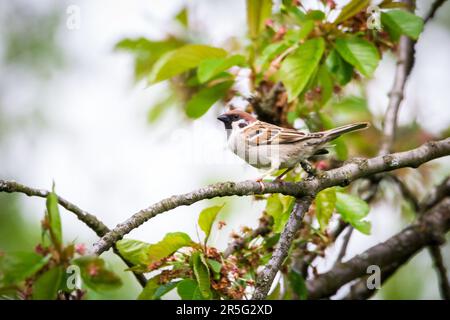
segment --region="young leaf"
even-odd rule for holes
[[[274,220],[273,231],[276,233],[280,233],[283,229],[289,217],[291,211],[295,202],[293,198],[289,196],[285,196],[278,194],[272,194],[267,200],[266,207],[266,211],[268,215],[272,216]]]
[[[171,78],[198,66],[203,61],[207,59],[226,57],[227,52],[222,49],[204,45],[190,44],[171,51],[162,56],[154,65],[148,80],[151,84]]]
[[[36,253],[32,252],[12,252],[10,253],[6,253],[0,257],[0,282],[3,286],[7,286],[19,283],[20,282],[33,275],[46,265],[50,259],[51,256],[44,257]]]
[[[247,9],[246,7],[247,13],[247,22],[249,34],[252,39],[256,38],[259,34],[264,28],[266,20],[270,17],[272,9],[272,0],[247,0],[246,3]]]
[[[194,252],[191,257],[193,266],[194,274],[196,278],[201,295],[206,299],[211,299],[212,295],[210,287],[210,278],[209,269],[202,254],[198,252]]]
[[[331,217],[336,205],[336,192],[334,188],[329,188],[323,190],[318,193],[315,200],[316,206],[316,214],[321,230],[324,231],[328,225],[329,220]]]
[[[197,76],[200,83],[204,83],[210,80],[222,72],[227,70],[233,66],[239,66],[245,64],[245,57],[241,55],[234,55],[227,58],[218,58],[205,60],[201,62],[198,68],[197,72]]]
[[[346,6],[345,5],[339,15],[334,22],[334,24],[338,24],[354,16],[360,12],[367,8],[370,3],[370,0],[351,0]]]
[[[321,106],[325,105],[332,96],[333,92],[333,81],[327,67],[325,65],[321,65],[318,70],[317,77],[317,83],[321,90],[321,95],[320,104]]]
[[[261,66],[268,62],[272,60],[277,56],[279,55],[289,47],[283,42],[278,42],[276,43],[272,43],[265,47],[261,54],[257,59],[257,63],[260,67]]]
[[[170,281],[170,282],[160,285],[156,290],[152,298],[154,300],[159,300],[163,296],[172,290],[176,287],[179,281]]]
[[[72,262],[80,267],[81,277],[85,285],[89,287],[94,290],[105,290],[116,289],[122,285],[122,281],[115,273],[111,271],[106,268],[104,260],[96,256],[84,256],[79,258],[72,260]]]
[[[35,300],[52,300],[56,299],[58,291],[61,285],[63,278],[63,266],[56,266],[41,274],[36,280],[33,284],[32,299]]]
[[[297,97],[303,90],[316,69],[323,54],[325,45],[323,38],[316,38],[314,39],[308,40],[303,44],[293,53],[284,60],[279,71],[279,77],[285,86],[288,94],[289,101],[291,101]]]
[[[353,71],[353,66],[344,60],[339,54],[336,49],[333,49],[328,56],[325,63],[331,73],[333,74],[340,85],[344,85],[348,83],[352,79]]]
[[[62,242],[62,231],[61,220],[59,211],[58,206],[58,199],[54,189],[54,184],[51,191],[48,195],[46,200],[46,204],[50,229],[50,234],[52,241],[57,248],[61,248]]]
[[[419,36],[423,29],[424,23],[422,19],[414,14],[404,10],[392,10],[381,13],[381,21],[383,25],[388,31],[390,35],[393,40],[398,40],[401,35],[405,35],[415,40],[417,40]]]
[[[362,74],[367,77],[371,77],[378,65],[380,58],[377,48],[371,43],[359,37],[354,36],[347,38],[340,38],[336,40],[336,48],[342,58],[352,65]]]
[[[349,223],[356,229],[365,234],[370,234],[371,227],[370,222],[361,220],[369,214],[370,208],[368,204],[361,199],[357,197],[352,195],[339,192],[336,192],[336,208],[337,212],[341,215],[343,220]]]
[[[225,81],[211,87],[206,87],[202,89],[197,93],[187,102],[186,109],[186,113],[188,117],[195,119],[199,118],[205,114],[211,107],[215,102],[224,97],[233,84],[233,81]]]
[[[205,234],[205,242],[206,242],[210,234],[212,226],[217,216],[220,211],[224,206],[224,204],[220,206],[214,206],[207,208],[203,209],[200,214],[198,220],[198,224],[200,228]]]
[[[186,233],[180,232],[176,232],[172,233],[167,233],[164,239],[155,244],[150,245],[147,250],[147,264],[157,261],[168,256],[172,254],[176,251],[183,247],[190,246],[193,242],[190,237]]]
[[[298,273],[293,270],[291,270],[288,275],[289,283],[293,291],[297,294],[299,299],[302,300],[306,300],[307,298],[307,288],[305,282],[305,281],[302,275]]]
[[[204,300],[203,296],[201,295],[197,281],[196,281],[192,279],[184,279],[177,284],[177,292],[178,294],[182,300]]]
[[[156,292],[160,285],[159,283],[160,279],[160,275],[156,275],[148,280],[145,286],[137,298],[139,300],[153,300]]]
[[[148,263],[148,259],[147,254],[149,249],[151,245],[147,243],[141,241],[129,239],[124,239],[117,241],[116,246],[122,256],[128,261],[135,265],[146,264]]]
[[[211,270],[215,273],[219,274],[222,268],[222,264],[219,262],[215,260],[211,259],[207,259],[208,264],[211,268]]]
[[[145,38],[130,39],[126,38],[117,43],[115,47],[116,50],[121,50],[129,52],[133,54],[135,59],[135,63],[134,70],[136,79],[140,79],[149,74],[154,64],[162,55],[183,45],[183,42],[173,37],[163,41],[151,41]]]
[[[188,26],[188,11],[187,7],[183,7],[183,9],[175,16],[175,20],[179,22],[183,27],[187,28]]]

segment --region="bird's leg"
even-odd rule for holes
[[[317,171],[312,165],[309,161],[305,160],[301,160],[303,161],[300,161],[300,164],[303,169],[308,175],[307,179],[309,179],[315,177],[317,173]]]
[[[277,171],[279,170],[280,163],[278,162],[280,161],[272,161],[270,169],[261,176],[260,178],[256,179],[256,180],[261,186],[262,191],[264,191],[264,186],[263,182],[262,182],[264,178],[271,175]]]

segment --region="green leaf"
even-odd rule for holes
[[[211,107],[215,102],[224,97],[233,84],[233,81],[225,81],[211,87],[207,87],[203,88],[191,98],[188,102],[186,106],[186,113],[188,117],[195,119],[199,118],[205,114]]]
[[[140,79],[149,74],[154,64],[162,55],[183,45],[183,42],[173,37],[163,41],[151,41],[145,38],[130,39],[126,38],[117,43],[115,49],[129,52],[133,54],[135,58],[135,78]]]
[[[171,78],[198,66],[203,61],[207,59],[226,57],[227,53],[226,51],[222,49],[204,45],[193,44],[189,44],[164,54],[154,65],[148,80],[151,84]]]
[[[52,191],[47,195],[46,204],[50,229],[50,234],[52,241],[57,248],[61,248],[62,242],[62,228],[60,215],[58,207],[58,199],[54,189],[54,185],[53,183]]]
[[[307,298],[308,291],[306,286],[305,281],[302,275],[298,273],[293,270],[291,270],[288,275],[289,283],[293,291],[297,294],[299,299],[302,300],[306,300]]]
[[[172,281],[165,284],[159,286],[156,290],[153,297],[154,300],[159,300],[163,296],[172,290],[176,287],[179,281]]]
[[[234,66],[240,66],[245,64],[245,57],[241,55],[233,55],[226,58],[217,58],[205,60],[200,63],[197,72],[197,76],[200,83],[204,83],[212,79],[219,74],[225,71]]]
[[[198,287],[202,296],[206,299],[211,299],[212,295],[210,287],[210,278],[209,269],[204,257],[200,252],[194,252],[191,257],[193,266],[194,274],[198,284]]]
[[[280,233],[283,229],[288,219],[294,205],[295,201],[293,197],[281,195],[282,194],[272,194],[267,200],[266,207],[266,211],[268,215],[272,216],[274,220],[273,231],[276,233]]]
[[[180,281],[177,286],[177,292],[181,299],[184,300],[204,300],[203,296],[201,295],[199,287],[197,281],[196,281],[192,279],[185,279],[181,281]]]
[[[111,271],[106,268],[104,260],[96,256],[85,256],[72,260],[72,262],[80,267],[81,277],[85,285],[89,287],[94,290],[108,290],[115,289],[119,288],[122,284],[121,280],[115,273]]]
[[[334,188],[330,188],[322,190],[318,193],[315,200],[316,206],[316,215],[322,232],[325,230],[332,215],[334,211],[336,204],[336,192]]]
[[[179,22],[183,27],[187,28],[188,26],[188,11],[187,7],[185,7],[175,16],[175,20]]]
[[[336,49],[333,49],[328,56],[326,60],[326,64],[330,72],[333,74],[340,85],[344,85],[348,83],[352,79],[353,73],[353,66],[344,60],[337,51]]]
[[[128,239],[124,239],[117,241],[116,246],[123,258],[135,265],[144,264],[148,264],[148,251],[151,245],[148,243],[136,240]]]
[[[362,74],[367,77],[371,77],[378,65],[380,58],[377,48],[370,42],[361,38],[354,36],[355,37],[344,38],[340,38],[336,40],[336,48],[342,58],[352,65]]]
[[[293,53],[284,60],[279,71],[279,77],[285,86],[288,94],[289,101],[291,101],[297,97],[303,90],[316,69],[323,54],[325,45],[323,38],[316,38],[314,39],[308,40],[303,44]]]
[[[160,285],[159,283],[160,279],[160,275],[157,275],[147,280],[147,282],[145,286],[137,298],[139,300],[153,300],[156,292]]]
[[[361,199],[357,197],[352,195],[339,192],[336,192],[336,208],[337,212],[341,215],[343,220],[349,223],[356,229],[365,234],[370,234],[371,225],[370,222],[361,220],[369,214],[370,208],[366,202]]]
[[[149,123],[154,123],[159,119],[160,119],[164,112],[168,110],[171,107],[177,104],[177,100],[176,95],[172,93],[151,106],[147,114],[147,119]]]
[[[393,40],[398,40],[400,35],[405,35],[415,40],[417,40],[424,27],[424,23],[423,19],[419,17],[414,14],[404,10],[400,10],[396,9],[381,13],[381,20],[382,24],[388,31]]]
[[[345,5],[339,15],[334,22],[334,24],[338,24],[350,18],[351,18],[369,6],[370,2],[370,0],[351,0],[346,6]]]
[[[12,252],[10,253],[6,253],[0,257],[0,283],[7,286],[19,283],[27,278],[32,276],[46,265],[50,259],[50,256],[44,257],[33,252]]]
[[[257,63],[260,67],[261,66],[268,62],[272,60],[286,50],[289,47],[283,42],[276,42],[278,43],[273,43],[266,46],[259,57],[258,56]]]
[[[264,28],[266,20],[270,17],[272,9],[272,0],[246,0],[247,21],[248,29],[249,34],[252,39],[256,38],[259,34]]]
[[[324,20],[325,18],[326,17],[324,12],[320,10],[312,10],[307,13],[306,18],[309,19],[313,20],[320,21]]]
[[[318,70],[317,76],[317,80],[318,84],[321,89],[321,95],[320,104],[321,106],[325,105],[332,96],[333,92],[333,81],[329,72],[326,66],[325,65],[321,65]]]
[[[208,264],[211,268],[212,271],[217,274],[220,274],[221,268],[222,270],[222,264],[219,262],[215,260],[211,259],[207,259]]]
[[[146,285],[139,295],[137,299],[140,300],[159,300],[163,296],[169,292],[176,287],[179,281],[173,281],[163,284],[159,284],[160,280],[160,275],[156,275],[158,276],[153,277],[147,281]]]
[[[183,247],[191,246],[193,242],[190,237],[186,233],[180,232],[176,232],[172,233],[167,233],[164,239],[155,244],[151,244],[147,250],[147,259],[146,263],[149,264],[156,261],[160,260],[172,254],[178,250]]]
[[[224,206],[224,204],[220,206],[214,206],[207,208],[203,209],[200,214],[198,220],[198,224],[200,228],[205,234],[205,244],[210,234],[212,226],[217,216],[220,211]]]
[[[33,284],[32,299],[35,300],[52,300],[56,299],[58,291],[61,285],[62,280],[64,275],[62,266],[55,266],[45,272],[37,278]]]

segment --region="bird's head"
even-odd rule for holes
[[[251,115],[250,114],[240,110],[236,109],[227,112],[219,116],[217,119],[223,122],[225,126],[225,129],[240,129],[245,127],[251,123],[256,121],[256,118]]]

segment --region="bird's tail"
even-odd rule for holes
[[[346,125],[339,127],[326,131],[323,132],[324,136],[328,138],[327,140],[329,141],[333,140],[337,138],[343,134],[350,132],[367,129],[370,125],[366,122],[358,122],[360,123],[355,123]]]

